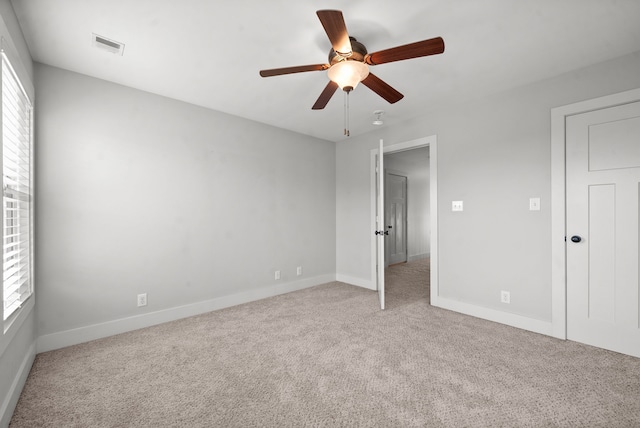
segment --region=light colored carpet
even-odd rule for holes
[[[378,310],[376,293],[337,282],[38,355],[14,414],[10,427],[307,427],[398,427],[402,426],[451,427],[640,427],[640,359],[528,332],[433,307],[428,304],[428,262],[422,261],[388,268],[388,310]]]

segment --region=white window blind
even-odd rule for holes
[[[6,56],[2,52],[2,88],[2,164],[3,174],[2,178],[3,192],[3,320],[8,319],[28,298],[32,293],[32,148],[32,117],[33,111],[31,103]]]

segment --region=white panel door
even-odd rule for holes
[[[566,117],[566,124],[567,258],[567,338],[602,348],[640,357],[639,216],[640,186],[640,101]]]
[[[386,251],[386,264],[395,264],[407,261],[407,232],[406,228],[407,220],[407,177],[392,173],[386,172],[385,179],[385,218],[388,235],[385,239]]]
[[[377,196],[376,213],[376,229],[377,256],[376,265],[377,287],[381,309],[385,308],[385,292],[384,288],[385,284],[384,278],[385,266],[385,237],[386,230],[385,225],[384,206],[384,174],[383,145],[383,140],[380,140],[376,167],[377,181],[376,192]]]

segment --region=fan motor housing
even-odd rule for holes
[[[347,57],[346,59],[355,61],[364,62],[364,59],[367,53],[366,47],[361,43],[356,40],[356,38],[349,36],[350,42],[351,42],[352,52],[351,56]],[[331,49],[328,56],[329,64],[332,65],[345,59],[345,57],[338,54],[332,49]]]

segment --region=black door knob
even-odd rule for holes
[[[571,237],[571,241],[575,243],[577,243],[581,242],[582,238],[579,236],[575,235]]]

